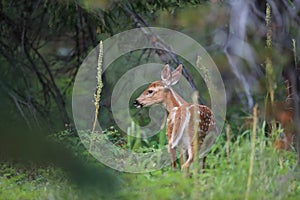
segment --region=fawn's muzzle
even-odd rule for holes
[[[137,100],[135,100],[133,104],[136,108],[142,108],[144,106]]]

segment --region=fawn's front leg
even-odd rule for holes
[[[171,160],[171,165],[173,169],[176,169],[176,148],[172,148],[171,139],[171,137],[173,129],[173,124],[171,120],[171,119],[168,118],[167,123],[166,133],[168,141],[168,152],[170,156]]]

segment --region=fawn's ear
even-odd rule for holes
[[[170,71],[170,68],[168,64],[167,63],[161,73],[161,78],[163,83],[167,86],[169,86],[171,83],[172,79],[172,75]]]
[[[176,68],[177,69],[173,71],[171,75],[172,78],[170,86],[171,85],[175,85],[179,80],[182,74],[182,64],[181,64]]]

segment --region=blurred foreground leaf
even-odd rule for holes
[[[25,122],[10,105],[10,100],[0,88],[0,97],[1,101],[0,108],[0,161],[6,161],[14,163],[23,164],[28,167],[32,164],[40,166],[54,166],[63,169],[70,179],[72,181],[81,189],[96,189],[105,193],[111,192],[115,187],[117,182],[111,173],[106,169],[91,164],[85,163],[74,155],[71,151],[62,145],[50,140],[46,136],[46,128],[34,129],[28,127]]]

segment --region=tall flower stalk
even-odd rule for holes
[[[90,146],[89,150],[91,151],[94,145],[95,135],[95,130],[98,119],[99,108],[99,104],[101,96],[101,93],[103,85],[102,79],[101,75],[102,75],[103,55],[103,43],[104,42],[100,41],[99,48],[99,54],[97,66],[97,84],[96,93],[94,94],[94,98],[95,112],[93,125],[91,135],[90,142]]]
[[[266,62],[266,73],[267,87],[270,99],[271,106],[273,106],[274,100],[274,90],[276,87],[274,79],[275,76],[274,71],[272,64],[272,61],[269,54],[272,48],[272,36],[271,17],[271,8],[269,4],[268,2],[266,5],[266,20],[265,18],[267,31],[266,38],[266,42],[267,54],[265,64]]]

